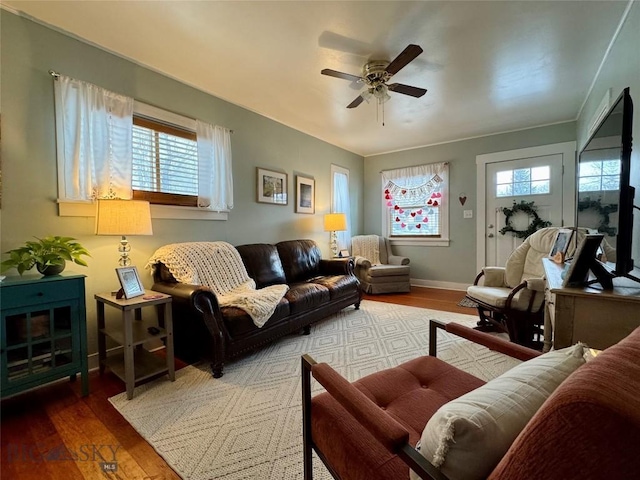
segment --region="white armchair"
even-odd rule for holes
[[[547,227],[539,230],[530,236],[512,252],[504,267],[484,267],[475,279],[474,284],[467,289],[467,298],[477,303],[480,320],[477,328],[482,329],[496,328],[509,333],[510,341],[537,349],[542,349],[542,338],[544,319],[545,280],[542,258],[548,255],[554,243],[559,227]]]
[[[361,283],[361,287],[363,291],[370,294],[410,292],[410,275],[409,258],[395,255],[392,253],[389,241],[384,237],[376,235],[363,235],[352,237],[352,253],[355,265],[355,273]]]

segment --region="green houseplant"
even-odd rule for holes
[[[72,261],[77,264],[83,266],[87,266],[86,261],[81,257],[90,255],[86,249],[72,237],[50,236],[42,238],[36,238],[37,241],[27,241],[23,247],[7,251],[9,258],[1,263],[3,271],[12,268],[16,269],[20,275],[35,266],[40,273],[44,275],[55,275],[61,273],[64,269],[67,261]]]

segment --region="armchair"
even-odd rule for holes
[[[390,243],[387,238],[376,235],[362,235],[352,237],[352,252],[355,264],[355,273],[359,280],[363,291],[370,294],[410,292],[410,275],[409,258],[392,254]]]
[[[515,480],[541,478],[552,480],[575,478],[634,478],[640,470],[640,460],[635,447],[640,430],[640,399],[636,393],[640,387],[640,327],[616,345],[585,363],[582,356],[587,349],[580,345],[542,355],[538,352],[482,332],[452,323],[446,324],[432,320],[430,324],[429,356],[416,358],[397,367],[377,372],[351,383],[325,363],[316,363],[308,354],[302,357],[303,432],[304,480],[313,480],[312,451],[316,453],[336,480],[405,480],[411,478],[446,480],[466,479]],[[475,377],[436,358],[436,331],[442,329],[491,349],[526,361],[486,384]],[[326,391],[311,397],[312,378],[325,387]],[[431,433],[440,437],[433,446],[428,440]]]
[[[509,333],[510,341],[533,348],[541,350],[544,319],[545,284],[542,258],[548,255],[554,243],[558,231],[558,227],[548,227],[537,231],[525,239],[523,243],[514,250],[507,261],[505,267],[484,267],[474,280],[474,284],[467,289],[466,297],[477,303],[480,320],[477,329],[495,329]]]

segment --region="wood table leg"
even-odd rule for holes
[[[132,329],[133,315],[131,310],[125,310],[123,313],[124,349],[124,358],[125,380],[126,385],[127,399],[132,399],[134,394],[135,380],[134,355],[133,342],[133,334]]]

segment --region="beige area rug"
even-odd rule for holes
[[[190,366],[176,372],[176,382],[160,379],[137,388],[133,399],[127,402],[125,392],[109,399],[112,404],[154,448],[182,478],[195,480],[284,479],[299,480],[302,476],[302,460],[300,356],[308,352],[318,361],[327,362],[351,381],[428,353],[428,324],[430,319],[459,322],[469,326],[475,325],[476,317],[472,316],[363,300],[360,311],[350,307],[312,326],[311,336],[295,335],[288,336],[248,356],[228,364],[222,379],[214,379],[205,367]],[[495,377],[520,362],[439,331],[438,357],[485,380]],[[314,479],[327,480],[332,478],[318,459],[314,457]],[[315,392],[322,389],[314,382]]]

